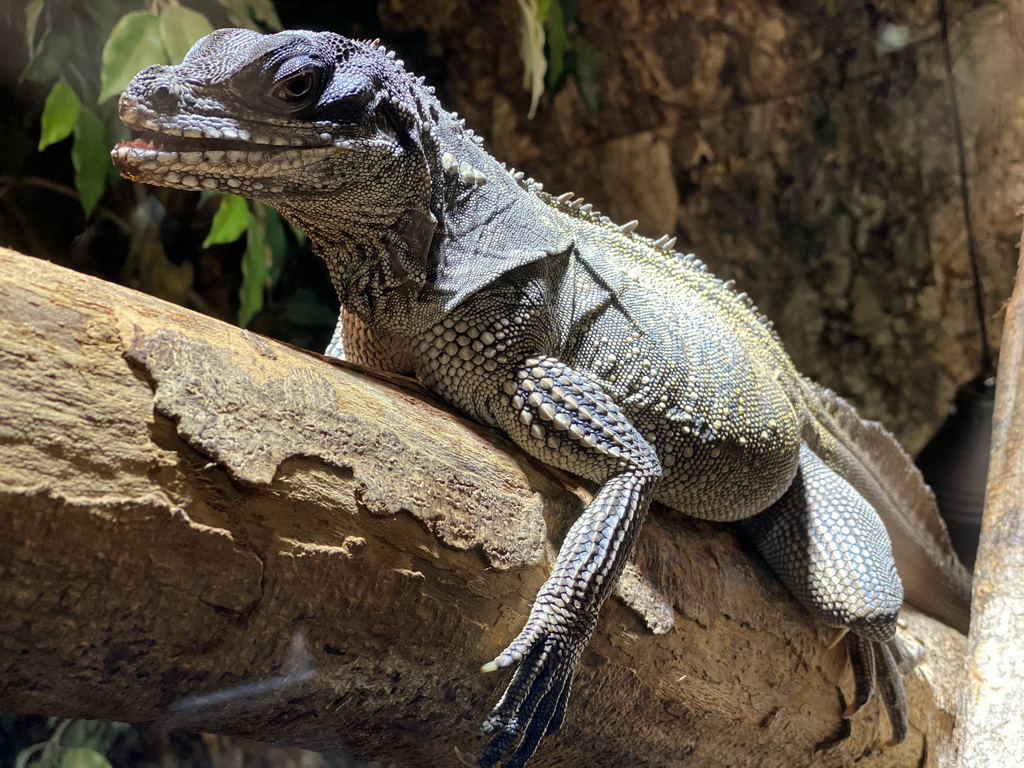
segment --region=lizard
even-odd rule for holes
[[[654,499],[690,516],[737,524],[776,575],[815,619],[843,634],[856,681],[849,716],[879,693],[897,743],[908,733],[902,677],[915,661],[895,635],[903,598],[964,631],[969,608],[969,576],[956,559],[928,488],[897,441],[877,423],[864,421],[845,400],[798,373],[769,322],[732,283],[719,280],[696,256],[675,251],[675,238],[637,235],[635,220],[619,226],[571,193],[552,195],[538,182],[494,159],[462,119],[442,107],[433,89],[377,41],[355,41],[330,32],[287,31],[271,35],[222,28],[196,42],[180,65],[153,66],[137,74],[119,98],[119,115],[136,136],[111,150],[114,164],[129,179],[173,188],[234,193],[267,203],[307,234],[328,268],[343,309],[327,354],[381,371],[412,375],[444,400],[480,424],[498,428],[529,455],[598,484],[594,497],[567,533],[523,629],[483,671],[511,670],[511,681],[481,728],[489,739],[478,764],[523,766],[565,717],[574,671]]]

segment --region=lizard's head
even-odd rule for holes
[[[237,28],[215,31],[196,43],[179,66],[153,66],[135,76],[118,102],[122,121],[138,135],[114,148],[112,158],[119,171],[128,178],[152,184],[190,190],[216,190],[261,199],[286,211],[314,211],[325,199],[341,200],[356,218],[385,218],[394,212],[430,200],[430,181],[421,144],[433,121],[421,97],[426,93],[392,56],[374,44],[349,40],[331,33],[293,32],[265,35]]]

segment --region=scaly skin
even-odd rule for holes
[[[214,189],[264,200],[305,231],[328,265],[344,310],[328,352],[382,370],[411,374],[475,420],[501,429],[530,455],[600,484],[598,493],[568,534],[522,632],[486,669],[514,668],[511,683],[483,727],[492,737],[480,764],[522,766],[563,719],[574,672],[653,498],[692,516],[742,524],[770,566],[819,621],[849,629],[858,708],[866,703],[877,680],[898,742],[907,734],[906,713],[897,665],[907,660],[894,635],[903,594],[888,537],[878,515],[917,505],[934,518],[927,492],[894,442],[877,427],[860,422],[844,402],[800,377],[769,326],[748,303],[691,256],[676,254],[667,238],[654,241],[631,234],[636,222],[619,227],[568,195],[556,197],[492,159],[474,136],[383,48],[325,33],[296,32],[265,36],[242,30],[219,30],[196,44],[181,66],[148,68],[134,79],[120,99],[121,119],[142,135],[111,153],[122,175],[180,189]],[[955,619],[962,615],[964,587],[941,528],[920,532],[910,523],[910,549],[927,542],[914,570],[940,570],[948,592],[924,607]],[[920,574],[933,592],[936,579]]]

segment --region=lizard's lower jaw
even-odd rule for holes
[[[284,189],[280,182],[292,172],[318,161],[337,151],[335,147],[297,148],[250,144],[235,140],[193,140],[149,131],[130,141],[120,142],[111,152],[112,161],[122,175],[129,179],[187,190],[216,190],[254,196],[280,193]]]

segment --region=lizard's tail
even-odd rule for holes
[[[907,602],[966,633],[970,616],[971,577],[954,552],[945,525],[939,515],[934,496],[911,459],[888,431],[876,422],[865,422],[844,399],[802,377],[799,384],[802,397],[814,417],[804,436],[805,442],[826,464],[843,477],[871,504],[882,519],[892,541],[894,557],[903,584]]]

